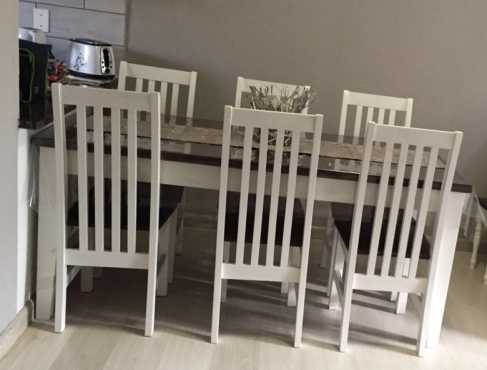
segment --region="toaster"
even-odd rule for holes
[[[114,79],[116,74],[113,48],[111,44],[101,41],[83,38],[77,38],[75,39],[71,39],[71,44],[68,59],[67,67],[70,73],[71,74],[78,77],[94,79]]]
[[[25,27],[21,27],[19,28],[18,29],[18,39],[32,42],[40,44],[46,44],[47,40],[46,33],[41,30],[33,28]]]

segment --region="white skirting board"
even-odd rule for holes
[[[18,312],[15,318],[0,335],[0,360],[5,356],[24,332],[28,326],[30,321],[32,311],[33,303],[29,300],[24,307]]]

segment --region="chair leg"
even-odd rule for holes
[[[346,289],[344,293],[343,303],[341,315],[341,326],[340,333],[339,352],[346,352],[348,348],[348,339],[349,333],[350,321],[352,302],[352,293],[353,293],[352,289],[348,289],[344,288]]]
[[[225,241],[224,245],[223,256],[223,262],[228,262],[230,257],[230,243]],[[221,302],[225,302],[227,297],[227,289],[228,283],[227,279],[222,279],[222,285]]]
[[[290,307],[295,307],[297,304],[297,283],[282,283],[285,284],[287,288],[287,305]],[[301,249],[298,247],[290,247],[290,265],[294,267],[299,267],[301,259]]]
[[[338,239],[335,249],[334,257],[332,267],[332,269],[340,271],[343,279],[345,270],[345,257],[343,251],[339,245],[340,241]],[[329,308],[329,309],[334,310],[338,309],[340,305],[340,301],[335,280],[332,276],[330,284]]]
[[[427,299],[426,295],[428,294],[426,291],[426,294],[422,296],[422,311],[420,315],[420,320],[418,332],[417,345],[416,352],[419,357],[423,357],[426,346],[427,328],[427,326],[425,322],[426,306]]]
[[[186,201],[185,198],[186,200],[185,192],[183,192],[183,195],[182,200],[179,204],[177,208],[177,222],[178,226],[177,230],[177,234],[176,251],[177,255],[182,255],[183,251],[184,229],[184,205]]]
[[[397,297],[396,306],[396,314],[405,314],[407,309],[408,293],[403,292],[399,292]],[[406,259],[403,265],[403,276],[405,277],[409,276],[410,259]]]
[[[167,296],[168,292],[169,268],[169,260],[168,255],[170,236],[168,225],[166,223],[160,230],[159,237],[158,259],[160,266],[157,276],[157,287],[156,291],[157,296]]]
[[[156,295],[157,273],[157,254],[154,256],[149,256],[148,276],[147,287],[146,310],[145,336],[150,337],[154,334],[155,311]]]
[[[66,307],[67,285],[67,267],[64,262],[64,259],[57,258],[56,265],[56,291],[55,314],[55,332],[59,333],[63,332],[65,328],[66,314]]]
[[[473,269],[475,268],[477,263],[478,253],[482,231],[482,225],[481,220],[477,217],[475,228],[473,240],[473,249],[470,262],[470,268]]]
[[[169,232],[168,251],[168,255],[169,263],[168,261],[169,277],[169,283],[172,283],[174,279],[174,269],[176,249],[176,242],[177,220],[177,212],[173,212],[173,213],[168,221]]]
[[[297,303],[295,331],[294,347],[298,348],[302,346],[302,342],[303,320],[304,316],[305,296],[306,292],[306,283],[298,285],[297,293]],[[294,284],[295,286],[298,284]]]
[[[333,238],[331,248],[331,257],[329,260],[328,278],[327,285],[327,296],[331,296],[332,291],[333,279],[333,275],[335,267],[336,261],[336,256],[338,244],[338,236],[336,232],[333,233]]]
[[[474,196],[470,196],[468,201],[467,202],[467,206],[465,210],[465,220],[463,224],[463,235],[466,239],[468,236],[468,232],[470,227],[471,215],[474,202],[473,197]]]
[[[214,286],[213,298],[212,315],[211,338],[211,343],[215,344],[218,343],[219,335],[220,313],[221,303],[222,281],[221,277],[216,274],[215,273]]]
[[[327,240],[323,245],[321,251],[320,267],[324,268],[327,264],[328,258],[327,260],[328,254],[327,250],[329,250],[333,248],[334,241],[335,235],[335,227],[334,222],[331,211],[331,205],[330,203],[330,208],[328,218],[327,216],[326,235],[326,240]],[[331,242],[331,248],[327,248],[327,244],[330,240]]]
[[[484,276],[484,284],[487,285],[487,267],[486,265],[486,270]]]
[[[93,291],[94,267],[85,267],[81,269],[81,292],[88,293]]]

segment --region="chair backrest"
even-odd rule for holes
[[[372,121],[382,124],[397,126],[397,125],[410,127],[412,118],[413,102],[413,98],[401,98],[377,95],[349,91],[345,90],[343,96],[339,128],[339,136],[346,135],[356,137],[360,137],[364,136],[366,123]],[[347,122],[353,122],[353,131],[347,133]],[[398,122],[398,112],[404,112],[404,118],[402,123]],[[355,117],[351,116],[351,106],[355,106]]]
[[[245,93],[250,93],[250,87],[254,86],[257,88],[265,88],[271,86],[276,87],[280,93],[283,92],[291,93],[293,91],[298,87],[302,86],[301,85],[285,84],[285,83],[265,81],[261,80],[250,79],[242,77],[238,77],[237,80],[236,96],[235,101],[235,107],[240,108],[242,103],[242,95]],[[307,114],[308,112],[308,106],[300,113]],[[306,85],[302,85],[305,89],[311,89],[311,87]]]
[[[237,108],[226,106],[224,120],[217,235],[217,258],[221,263],[223,250],[226,212],[227,192],[230,183],[235,184],[236,178],[240,178],[240,184],[236,186],[240,192],[239,210],[235,265],[244,266],[246,231],[249,191],[256,193],[253,226],[252,241],[250,257],[250,266],[259,267],[259,255],[264,250],[261,246],[262,219],[264,203],[264,193],[270,190],[269,218],[265,260],[265,267],[274,267],[274,259],[278,202],[281,195],[285,198],[285,214],[280,263],[280,267],[288,267],[292,220],[295,199],[300,142],[301,133],[313,133],[313,147],[307,179],[305,222],[302,250],[302,264],[308,258],[314,200],[323,122],[322,115],[308,115]],[[239,130],[233,130],[234,127],[244,129],[242,164],[241,171],[229,167],[232,134],[241,135]],[[252,142],[257,132],[259,136],[258,164],[252,163],[252,147],[257,144]],[[284,135],[291,135],[292,139],[290,147],[284,148]],[[275,146],[267,144],[270,133],[276,133]],[[289,160],[288,171],[283,171],[283,155]],[[268,173],[268,157],[273,157],[272,173]]]
[[[148,66],[129,63],[123,60],[120,65],[118,84],[118,89],[123,91],[128,89],[127,78],[135,79],[135,85],[134,87],[136,92],[160,92],[161,100],[161,110],[162,114],[178,115],[178,108],[180,95],[180,86],[188,86],[188,90],[186,110],[186,117],[193,118],[197,76],[197,72],[193,71],[185,71]],[[168,97],[170,100],[170,108],[166,104]]]
[[[416,279],[418,263],[434,184],[441,183],[439,202],[440,207],[436,216],[436,224],[444,212],[443,208],[447,203],[451,190],[463,135],[461,132],[449,132],[384,125],[370,122],[367,129],[361,170],[355,196],[355,203],[349,250],[350,266],[349,273],[355,272],[364,205],[369,186],[378,186],[377,191],[373,193],[376,199],[371,242],[368,257],[366,275],[376,275],[378,251],[380,240],[384,242],[382,259],[379,276],[409,279]],[[379,147],[384,151],[379,184],[372,184],[367,180],[371,172],[371,155]],[[409,271],[405,275],[402,267],[407,265],[406,256],[408,245],[411,241]],[[396,264],[391,265],[393,247],[397,248]],[[436,167],[443,167],[446,154],[446,166],[440,170]],[[412,230],[414,230],[413,239],[409,241]],[[437,237],[437,226],[432,239]],[[436,250],[431,250],[433,256]],[[432,243],[435,248],[440,247]]]
[[[151,175],[149,252],[157,251],[159,216],[161,149],[160,100],[159,93],[137,93],[95,88],[76,87],[53,84],[52,93],[54,118],[57,192],[59,196],[59,228],[64,230],[66,224],[68,160],[66,142],[65,106],[76,106],[77,186],[79,238],[79,250],[68,250],[72,258],[67,263],[74,265],[146,268],[147,264],[136,252],[137,198],[137,129],[139,112],[149,112],[151,121],[151,146],[150,171]],[[105,220],[105,197],[110,190],[111,208],[111,249],[105,248],[105,229],[108,220]],[[90,191],[94,191],[94,248],[89,246],[88,228],[90,223],[89,206]],[[121,251],[121,224],[122,214],[126,215],[127,229],[127,251]],[[127,180],[127,201],[122,203],[122,180]],[[104,127],[111,127],[111,142],[107,142],[104,136]],[[89,190],[89,177],[94,176],[94,190]],[[104,113],[110,112],[110,125],[106,126]],[[111,178],[111,189],[105,189],[105,178]],[[122,151],[126,153],[126,167],[122,157]],[[122,120],[126,116],[126,132]],[[61,239],[64,246],[66,238],[65,233]],[[109,153],[104,149],[108,146],[112,147]],[[93,158],[88,149],[93,147]],[[105,154],[111,155],[105,159]]]

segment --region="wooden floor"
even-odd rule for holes
[[[76,280],[69,289],[67,325],[64,334],[55,334],[49,324],[35,322],[0,363],[0,369],[57,369],[61,370],[82,369],[222,369],[280,369],[371,369],[375,370],[428,369],[487,369],[487,286],[482,285],[482,265],[473,271],[468,268],[468,254],[460,251],[456,258],[441,344],[436,350],[427,352],[425,358],[418,358],[414,355],[417,321],[414,306],[409,304],[407,315],[399,316],[392,314],[386,301],[369,296],[357,295],[352,314],[351,342],[349,354],[339,353],[336,348],[339,312],[327,310],[327,299],[315,293],[308,293],[304,324],[303,348],[293,349],[292,340],[295,310],[287,307],[277,285],[262,283],[229,283],[229,299],[222,308],[220,345],[209,344],[211,300],[212,289],[211,280],[215,234],[212,222],[199,224],[186,229],[184,254],[177,258],[177,276],[167,298],[158,298],[156,330],[153,338],[143,338],[145,291],[145,275],[135,271],[105,270],[101,279],[95,281],[95,291],[90,294],[81,294]],[[321,241],[314,238],[311,259],[312,263],[311,280],[318,281],[324,278],[326,272],[317,266]]]

